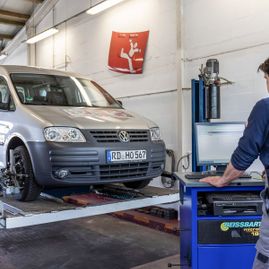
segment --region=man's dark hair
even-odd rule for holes
[[[269,75],[269,58],[267,59],[262,63],[260,64],[257,71],[260,72],[258,71],[262,71],[266,74]]]

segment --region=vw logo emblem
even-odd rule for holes
[[[126,131],[119,131],[118,134],[118,136],[121,142],[129,142],[130,138],[128,132]]]

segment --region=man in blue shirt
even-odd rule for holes
[[[269,176],[269,97],[257,102],[249,116],[247,126],[242,137],[239,141],[238,145],[231,157],[231,160],[224,173],[221,177],[208,177],[201,180],[202,181],[210,184],[216,187],[223,187],[228,185],[233,180],[239,177],[252,163],[255,159],[259,157],[265,168],[265,170],[268,178]],[[260,230],[260,236],[256,246],[257,252],[252,269],[269,269],[269,205],[269,199],[268,182],[267,187],[261,194],[264,201],[264,210]],[[268,93],[269,91],[269,58],[259,66],[258,71],[263,71],[266,82]]]

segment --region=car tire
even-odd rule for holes
[[[125,187],[135,189],[141,189],[145,187],[149,184],[152,179],[148,179],[146,180],[142,180],[130,182],[125,182],[123,183]]]
[[[36,200],[39,196],[42,189],[36,182],[34,176],[31,160],[28,152],[25,146],[19,146],[14,149],[14,161],[16,173],[21,174],[26,174],[29,176],[27,177],[23,176],[18,179],[21,188],[20,192],[17,197],[17,200],[22,201],[32,201]]]

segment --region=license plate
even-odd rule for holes
[[[110,162],[120,162],[133,161],[137,161],[146,160],[147,156],[147,151],[145,150],[128,150],[126,151],[107,151],[107,161]]]

